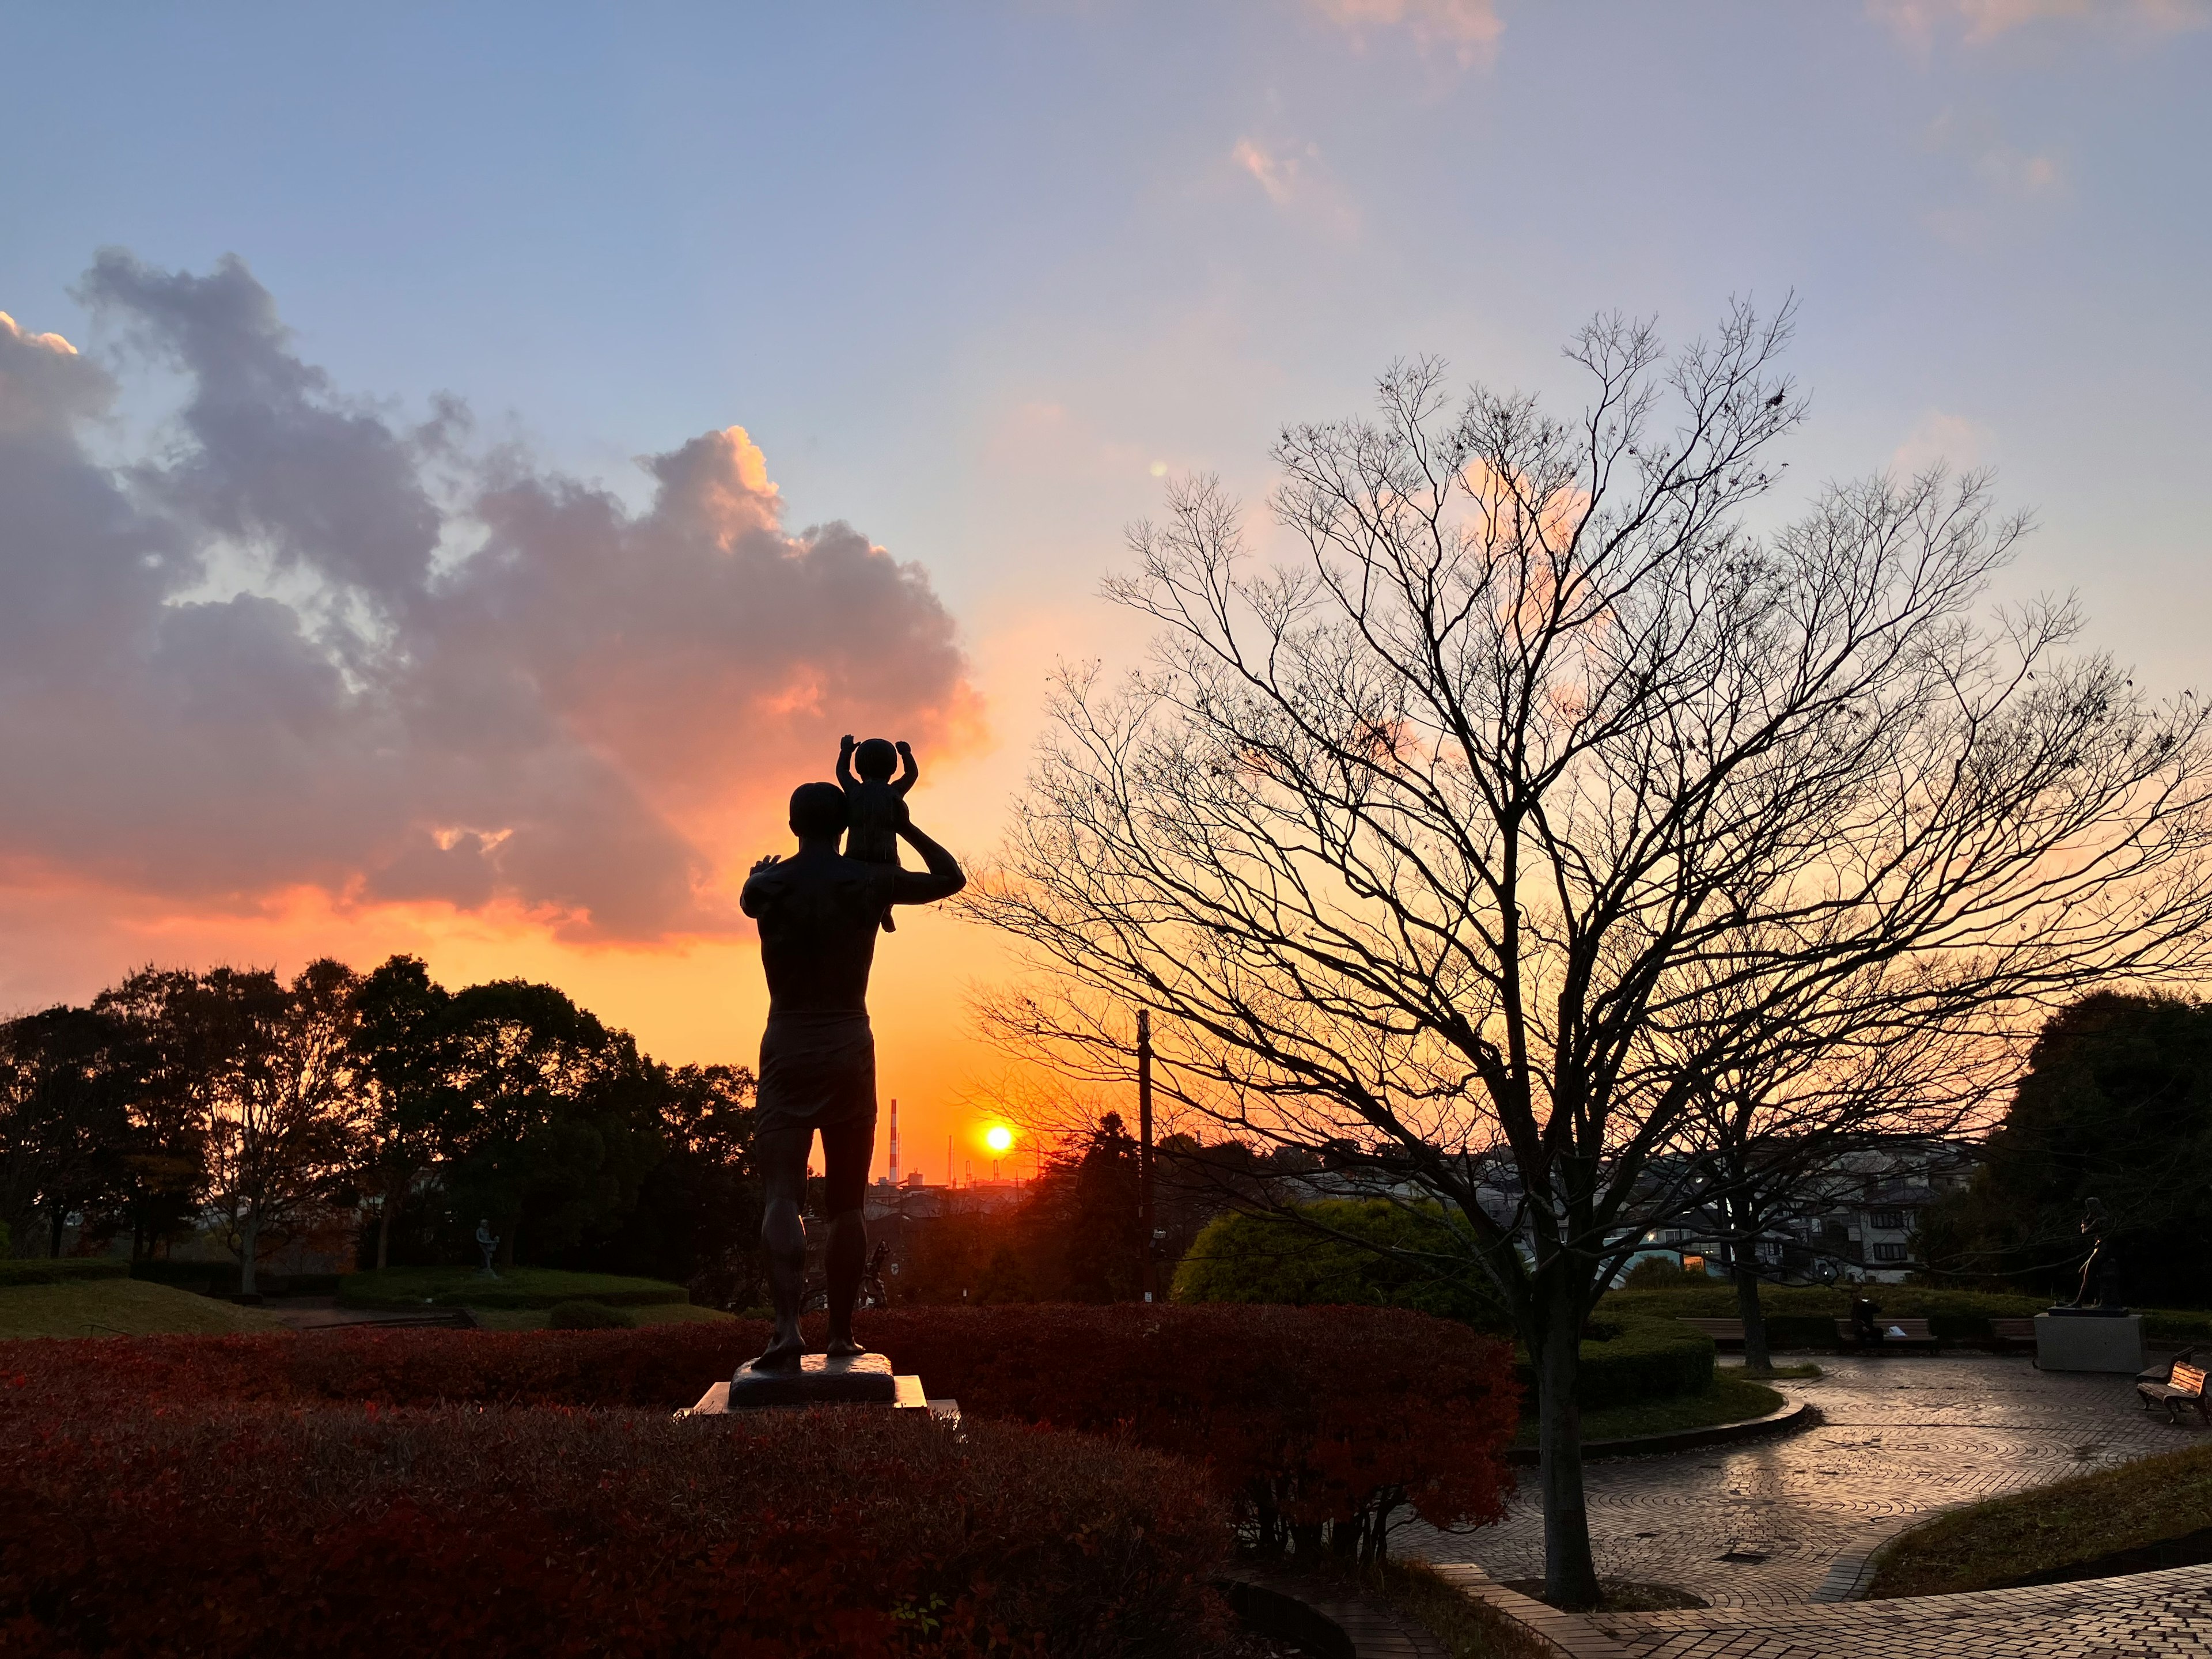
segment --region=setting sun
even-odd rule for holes
[[[1005,1125],[994,1125],[987,1131],[984,1138],[987,1146],[995,1154],[1004,1154],[1011,1148],[1014,1138],[1012,1130]]]

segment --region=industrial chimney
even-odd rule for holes
[[[895,1097],[890,1103],[889,1156],[889,1178],[893,1188],[898,1186],[901,1181],[901,1152],[897,1102]]]

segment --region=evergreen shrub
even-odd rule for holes
[[[0,1259],[0,1289],[18,1285],[61,1284],[130,1277],[129,1263],[115,1258],[34,1258],[20,1260]]]
[[[901,1656],[1196,1659],[1223,1644],[1224,1617],[1206,1583],[1227,1557],[1231,1537],[1219,1502],[1198,1469],[1131,1444],[976,1420],[952,1431],[920,1413],[769,1413],[680,1421],[660,1411],[323,1407],[307,1410],[223,1401],[121,1413],[48,1400],[30,1411],[19,1398],[0,1407],[0,1626],[10,1655],[466,1653],[484,1659],[598,1655]]]
[[[635,1328],[637,1323],[635,1317],[623,1310],[592,1301],[573,1300],[556,1304],[549,1312],[547,1321],[548,1328],[558,1330],[596,1330]]]
[[[1518,1395],[1505,1345],[1456,1324],[1396,1310],[1139,1304],[914,1307],[861,1313],[855,1333],[939,1397],[957,1398],[964,1421],[1008,1421],[1109,1435],[1206,1467],[1251,1540],[1267,1547],[1317,1547],[1322,1533],[1365,1549],[1407,1510],[1437,1525],[1468,1526],[1498,1517],[1512,1481],[1505,1455],[1516,1422]],[[0,1346],[0,1412],[108,1411],[118,1416],[222,1401],[291,1408],[434,1407],[685,1407],[767,1344],[767,1325],[734,1321],[606,1331],[498,1333],[414,1329],[25,1343]]]

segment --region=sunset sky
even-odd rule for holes
[[[1172,477],[1211,471],[1243,497],[1263,548],[1272,437],[1285,422],[1358,414],[1394,357],[1440,354],[1457,374],[1577,404],[1560,343],[1595,311],[1648,315],[1686,340],[1738,296],[1802,306],[1790,368],[1811,398],[1792,478],[1984,465],[2039,525],[1999,597],[2077,591],[2092,637],[2160,690],[2212,684],[2203,481],[2212,462],[2212,0],[1905,0],[1534,5],[1501,0],[981,3],[949,5],[10,6],[0,131],[0,1013],[88,995],[133,965],[425,956],[443,980],[547,978],[670,1060],[752,1060],[766,998],[735,888],[755,856],[787,847],[781,806],[793,782],[830,775],[841,732],[912,739],[924,770],[914,815],[963,855],[988,855],[1009,814],[1055,659],[1133,660],[1145,635],[1096,592]],[[1007,971],[990,937],[933,914],[882,941],[874,992],[882,1093],[901,1099],[909,1165],[942,1180],[948,1134],[983,1160],[977,1097],[1000,1065],[967,1030],[966,993]]]

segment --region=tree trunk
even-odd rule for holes
[[[258,1206],[247,1209],[241,1230],[240,1258],[240,1293],[246,1295],[258,1294],[256,1272],[258,1249]]]
[[[49,1258],[58,1258],[64,1233],[66,1216],[65,1209],[58,1206],[54,1210],[51,1225]]]
[[[393,1209],[396,1200],[396,1195],[388,1190],[380,1207],[380,1218],[375,1259],[375,1269],[381,1271],[388,1266],[389,1243]]]
[[[1740,1315],[1743,1327],[1746,1370],[1766,1370],[1771,1368],[1757,1272],[1741,1247],[1737,1248],[1735,1273]]]
[[[503,1228],[497,1253],[497,1261],[500,1267],[511,1269],[514,1265],[516,1244],[516,1235],[519,1231],[519,1217],[509,1220]]]
[[[1594,1607],[1599,1598],[1584,1495],[1579,1409],[1574,1396],[1579,1366],[1580,1329],[1568,1297],[1555,1291],[1548,1315],[1545,1342],[1536,1364],[1539,1392],[1540,1475],[1545,1528],[1545,1600],[1564,1609]]]

